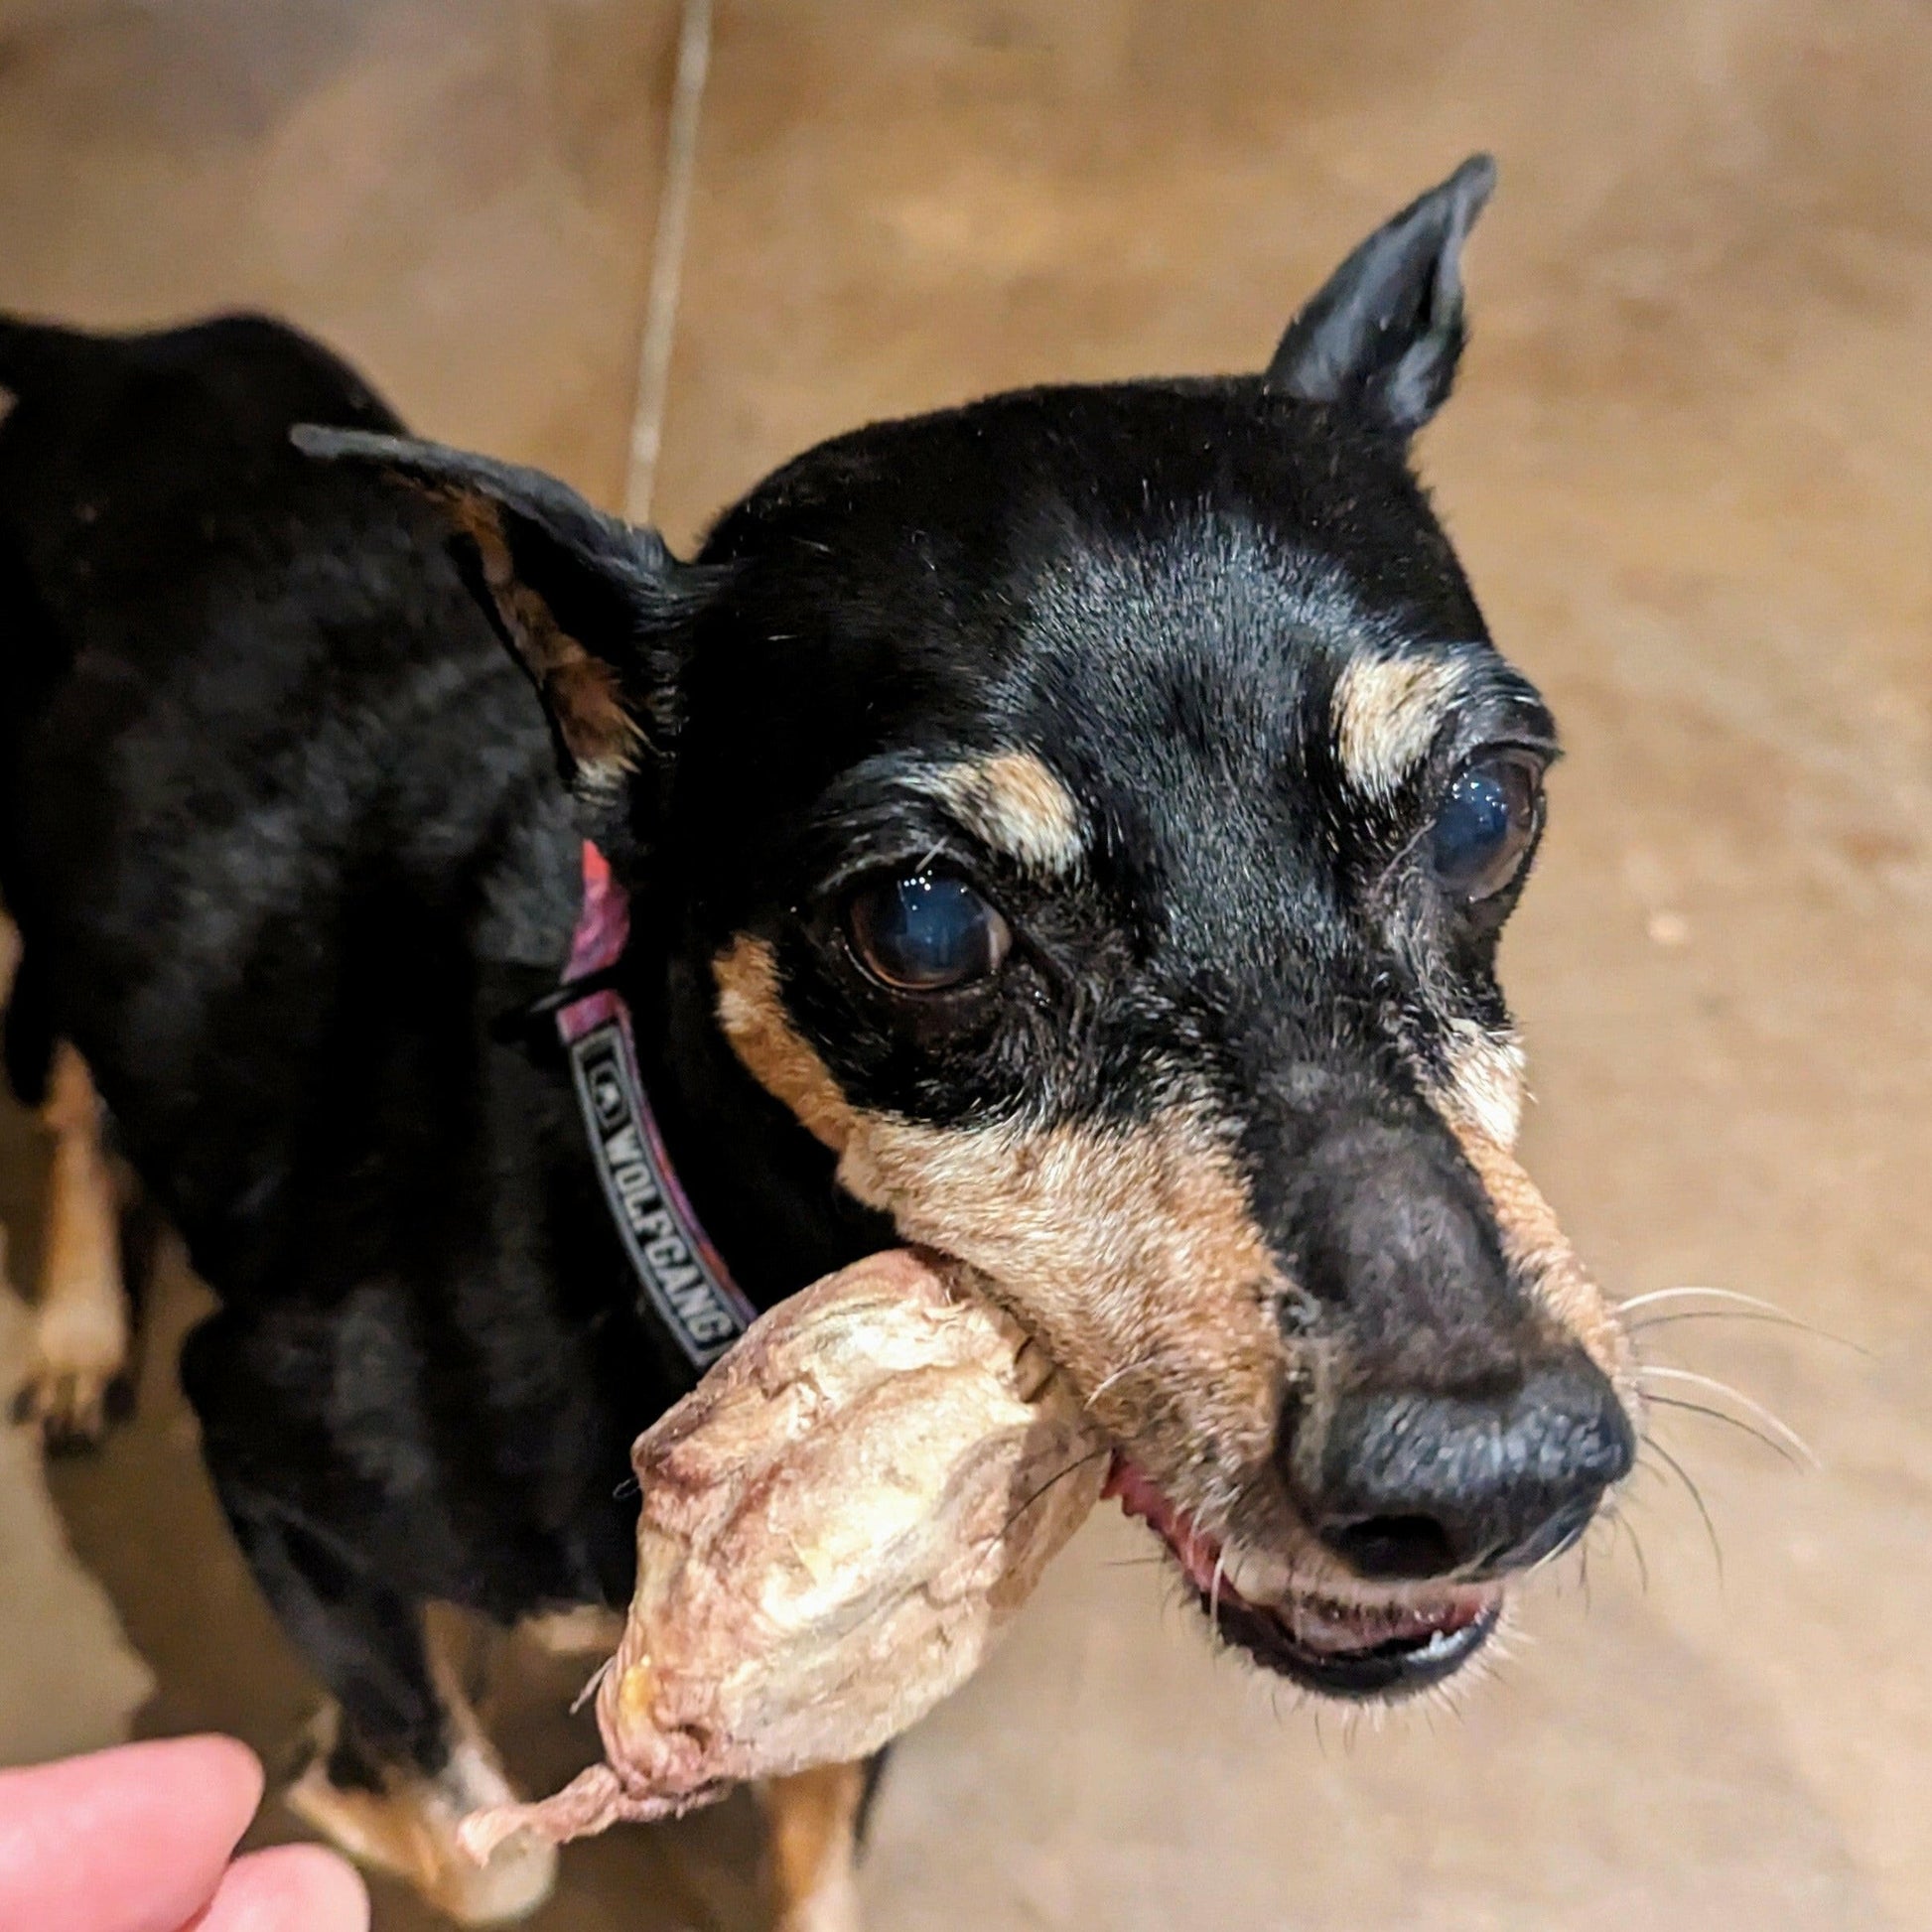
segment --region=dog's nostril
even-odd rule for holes
[[[1522,1569],[1558,1553],[1584,1533],[1606,1488],[1629,1472],[1635,1449],[1630,1425],[1607,1378],[1579,1352],[1537,1365],[1515,1388],[1497,1391],[1367,1388],[1344,1394],[1333,1405],[1318,1445],[1288,1431],[1279,1447],[1283,1469],[1304,1516],[1326,1547],[1361,1577],[1390,1581]]]
[[[1457,1567],[1458,1559],[1445,1526],[1429,1515],[1389,1513],[1323,1529],[1323,1540],[1363,1578],[1373,1580],[1419,1580],[1444,1575]]]

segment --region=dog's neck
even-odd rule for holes
[[[678,1180],[737,1284],[759,1309],[770,1306],[827,1273],[896,1242],[891,1222],[852,1201],[836,1184],[833,1156],[753,1079],[732,1050],[718,1024],[709,961],[666,946],[660,928],[639,919],[620,967],[619,984],[631,1010],[640,1073]]]

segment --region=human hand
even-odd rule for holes
[[[0,1927],[47,1932],[367,1932],[368,1902],[359,1877],[339,1856],[315,1846],[287,1846],[229,1860],[263,1793],[262,1768],[248,1748],[230,1738],[210,1735],[134,1744],[23,1770],[0,1771]]]

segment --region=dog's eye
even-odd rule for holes
[[[1447,890],[1472,903],[1493,897],[1514,882],[1542,818],[1540,774],[1532,760],[1519,756],[1496,756],[1472,763],[1457,774],[1440,808],[1431,835],[1432,860],[1437,877]]]
[[[965,882],[948,874],[924,873],[865,886],[849,903],[846,922],[851,942],[860,960],[876,978],[895,990],[926,992],[950,989],[990,975],[1003,963],[1011,941],[1011,931],[1002,915]]]

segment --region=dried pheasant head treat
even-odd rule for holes
[[[478,1858],[520,1827],[559,1840],[681,1811],[720,1795],[732,1783],[862,1757],[884,1744],[966,1681],[1097,1498],[1108,1467],[1107,1446],[1050,1362],[1012,1320],[974,1293],[966,1271],[934,1259],[893,1250],[831,1276],[760,1318],[702,1384],[637,1441],[632,1458],[642,1491],[637,1584],[622,1638],[600,1683],[596,1709],[608,1758],[547,1802],[482,1812],[465,1823],[464,1843]]]

